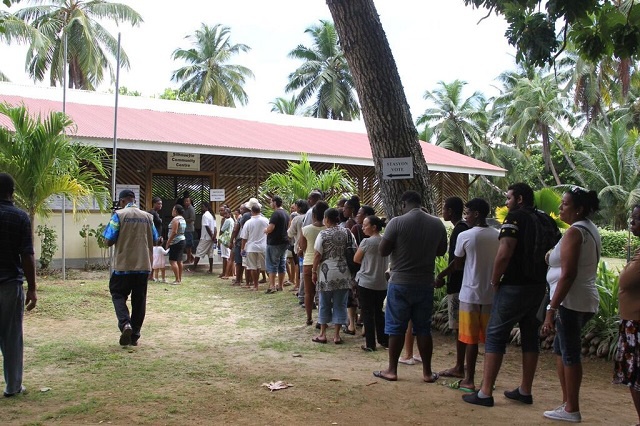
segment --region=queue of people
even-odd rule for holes
[[[386,223],[355,197],[345,200],[342,209],[330,208],[318,189],[311,192],[308,199],[295,202],[293,219],[282,207],[282,199],[276,195],[269,201],[274,212],[269,220],[262,213],[262,205],[254,198],[242,206],[236,219],[226,205],[219,210],[224,219],[220,235],[227,260],[221,277],[236,276],[232,285],[240,285],[245,271],[247,288],[259,290],[259,273],[266,271],[269,275],[266,294],[283,290],[286,273],[295,280],[294,287],[303,297],[307,325],[313,325],[312,311],[317,305],[317,334],[311,342],[343,344],[341,332],[354,331],[358,320],[347,313],[353,299],[357,300],[364,329],[362,351],[373,352],[381,348],[388,349],[388,368],[372,372],[375,377],[388,381],[398,381],[398,363],[409,360],[422,363],[422,381],[435,384],[441,376],[457,378],[449,387],[464,391],[463,402],[486,407],[494,406],[493,391],[512,328],[519,323],[522,346],[522,377],[516,389],[504,391],[504,397],[522,404],[533,405],[533,384],[538,360],[540,337],[554,332],[553,350],[561,393],[560,405],[541,414],[552,420],[581,422],[579,394],[582,377],[580,332],[598,310],[599,298],[595,282],[602,244],[598,230],[590,218],[600,208],[596,192],[574,187],[564,193],[559,207],[560,219],[571,226],[561,235],[553,218],[535,208],[532,188],[520,182],[507,188],[507,215],[498,231],[486,224],[490,208],[486,200],[475,198],[464,204],[455,196],[444,201],[444,219],[451,221],[455,229],[448,242],[443,221],[425,211],[419,193],[407,190],[401,197],[402,214]],[[121,345],[137,345],[145,315],[148,278],[159,280],[159,258],[168,252],[175,283],[180,285],[189,224],[182,204],[174,205],[165,250],[156,229],[161,201],[155,199],[152,213],[137,209],[134,192],[125,189],[119,195],[120,210],[115,211],[103,234],[109,246],[115,246],[114,267],[109,286],[117,318]],[[640,253],[619,274],[620,328],[613,382],[627,385],[640,419],[640,297]],[[28,218],[12,206],[13,181],[9,175],[0,174],[0,208],[13,222],[0,223],[7,232],[12,224],[24,243],[8,257],[16,274],[5,278],[21,289],[24,278],[30,284],[26,297],[20,292],[10,297],[27,301],[27,310],[36,305],[35,280]],[[457,339],[455,365],[438,373],[431,366],[433,350],[431,331],[434,289],[446,284],[450,326]],[[22,382],[22,310],[9,314],[14,328],[2,327],[6,398],[26,392]],[[208,203],[202,209],[212,217],[203,222],[206,231],[194,257],[194,265],[206,254],[212,271],[211,247],[216,239],[215,223]],[[475,377],[479,343],[484,343],[485,352],[482,379],[477,388]],[[630,231],[640,238],[640,204],[632,211]],[[450,265],[434,277],[436,257],[446,254],[448,245]],[[413,356],[413,341],[406,345],[407,336],[415,338],[420,356]],[[331,325],[334,332],[330,339],[326,334]],[[131,295],[131,311],[125,303]],[[353,263],[361,265],[355,274]],[[11,298],[3,294],[0,303]]]

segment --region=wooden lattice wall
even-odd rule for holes
[[[225,203],[234,208],[258,194],[258,186],[272,173],[286,171],[288,161],[243,157],[200,155],[200,172],[167,170],[167,153],[158,151],[121,150],[118,153],[116,182],[120,184],[133,184],[140,185],[140,205],[144,208],[151,208],[151,196],[146,189],[152,187],[152,175],[181,176],[197,176],[210,179],[211,188],[224,188],[226,199]],[[361,204],[372,206],[380,214],[384,214],[384,207],[380,196],[379,183],[373,167],[354,165],[338,165],[347,171],[356,184],[356,191],[361,200]],[[441,214],[442,204],[447,197],[458,196],[466,201],[468,194],[468,175],[442,172],[429,172],[438,214]],[[312,166],[317,172],[329,169],[335,164],[311,162]]]

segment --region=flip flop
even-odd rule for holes
[[[391,378],[387,377],[382,374],[382,371],[374,371],[373,374],[374,376],[382,379],[388,381],[397,381],[397,378]]]
[[[462,375],[456,372],[455,372],[453,368],[449,368],[451,369],[444,370],[438,373],[440,377],[462,378],[464,378],[464,377],[463,373]]]
[[[440,376],[438,373],[432,373],[431,378],[430,380],[424,380],[425,383],[436,383]]]
[[[312,338],[312,342],[318,343],[325,344],[327,343],[327,339],[323,340],[317,337],[313,337],[315,338]]]
[[[339,340],[334,340],[334,344],[339,345],[339,344],[343,344],[345,342],[341,339]]]
[[[450,389],[459,390],[464,392],[469,393],[475,392],[475,388],[470,388],[462,386],[461,385],[462,379],[452,382],[447,385]]]

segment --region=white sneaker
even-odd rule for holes
[[[551,411],[545,411],[543,414],[544,417],[555,420],[577,423],[581,422],[581,415],[579,411],[570,413],[565,410],[565,404],[564,404]]]
[[[408,365],[415,365],[415,362],[413,358],[404,358],[400,357],[398,361],[400,363]]]

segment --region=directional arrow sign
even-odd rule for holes
[[[382,169],[383,175],[383,180],[398,179],[413,179],[413,164],[412,157],[403,157],[401,158],[386,158],[382,159],[383,165]]]

